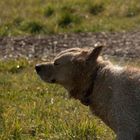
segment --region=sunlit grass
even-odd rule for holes
[[[36,74],[34,68],[35,62],[29,62],[23,59],[15,60],[0,61],[0,114],[0,139],[15,139],[20,140],[28,139],[26,140],[43,139],[53,139],[51,140],[59,139],[64,140],[66,139],[71,140],[75,139],[102,140],[112,140],[115,138],[113,132],[107,127],[101,121],[91,114],[88,107],[81,105],[79,101],[69,99],[67,92],[61,87],[57,85],[52,85],[42,82]],[[126,65],[132,64],[139,67],[137,59],[135,62],[127,61]],[[117,63],[116,61],[113,62]],[[119,61],[119,59],[116,60]]]
[[[59,139],[63,140],[67,139],[71,140],[76,139],[97,139],[101,140],[103,139],[107,140],[109,139],[113,139],[113,134],[110,129],[109,129],[98,119],[94,116],[92,116],[88,108],[80,104],[78,101],[70,100],[66,91],[61,87],[57,85],[50,85],[43,82],[38,77],[35,72],[34,67],[35,62],[29,62],[23,59],[19,59],[21,60],[16,60],[0,61],[0,107],[1,105],[0,112],[0,139],[6,139],[4,140],[11,139],[23,140],[25,139],[29,140],[40,139]]]

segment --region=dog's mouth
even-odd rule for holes
[[[56,83],[56,79],[52,79],[52,81],[51,79],[49,83]]]
[[[56,79],[47,79],[43,77],[45,76],[40,76],[41,79],[45,82],[52,84],[56,83]]]
[[[43,80],[48,83],[52,84],[56,83],[56,79],[52,79],[48,80],[49,79],[40,78]]]

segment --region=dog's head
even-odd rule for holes
[[[35,67],[37,73],[41,78],[43,80],[46,82],[50,83],[54,83],[59,84],[66,88],[67,90],[71,90],[75,88],[80,88],[84,84],[86,84],[87,80],[96,67],[97,63],[97,58],[102,48],[102,46],[99,46],[92,50],[76,48],[68,49],[64,51],[63,51],[59,54],[56,57],[53,61],[49,63],[37,64]]]

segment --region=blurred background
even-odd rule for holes
[[[111,140],[115,139],[115,134],[98,118],[92,115],[88,108],[76,101],[69,98],[66,90],[59,86],[47,84],[41,81],[35,72],[34,67],[36,63],[50,61],[62,50],[73,47],[94,47],[94,44],[100,43],[106,46],[102,53],[103,59],[111,60],[115,65],[124,66],[130,65],[134,67],[140,67],[140,0],[55,0],[0,0],[0,139],[3,140]]]
[[[0,3],[0,35],[3,36],[31,35],[36,34],[50,34],[68,32],[89,32],[112,31],[131,31],[139,28],[140,20],[140,5],[139,0],[105,0],[107,1],[99,0],[25,0],[27,1],[19,0],[1,0]]]

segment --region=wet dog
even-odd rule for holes
[[[115,66],[110,62],[103,60],[99,55],[103,47],[99,46],[92,50],[88,49],[73,48],[60,52],[52,62],[48,63],[41,64],[37,64],[35,68],[39,76],[46,82],[59,84],[66,88],[70,96],[81,101],[81,103],[85,105],[90,107],[91,111],[97,116],[103,120],[116,134],[118,140],[140,140],[140,70],[135,68],[124,68]]]

